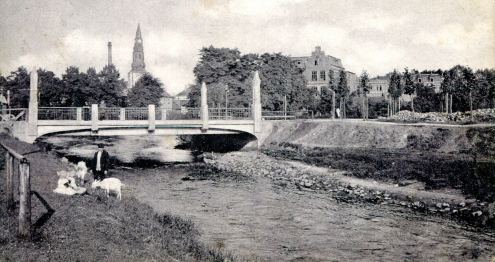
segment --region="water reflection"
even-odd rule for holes
[[[193,154],[190,150],[182,149],[175,149],[182,141],[176,136],[140,136],[106,137],[92,137],[70,136],[54,136],[41,139],[41,142],[49,144],[56,151],[60,154],[70,159],[91,159],[97,149],[97,144],[102,143],[106,145],[105,148],[114,160],[123,164],[133,164],[144,161],[159,162],[192,162],[194,158]]]
[[[195,156],[203,152],[217,152],[222,153],[241,150],[247,144],[256,139],[254,136],[246,133],[240,134],[222,134],[167,136],[126,136],[112,137],[90,136],[52,136],[39,138],[39,142],[43,144],[47,144],[60,155],[68,158],[73,162],[92,159],[97,149],[97,144],[102,143],[106,145],[106,149],[116,164],[135,165],[145,167],[150,164],[155,164],[175,162],[194,162]]]

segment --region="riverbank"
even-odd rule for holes
[[[47,211],[37,198],[32,197],[32,216],[33,230],[30,238],[24,239],[17,236],[17,208],[12,216],[8,215],[5,203],[5,187],[0,188],[0,261],[223,261],[231,256],[200,244],[198,230],[192,222],[177,216],[166,214],[158,214],[150,207],[132,197],[124,191],[122,202],[112,197],[108,201],[104,195],[97,194],[68,196],[54,193],[58,181],[57,171],[68,170],[71,166],[54,155],[41,152],[39,148],[6,136],[1,136],[0,141],[20,153],[25,155],[30,162],[31,170],[31,189],[41,195],[55,212],[47,217]]]
[[[237,173],[247,176],[265,176],[275,181],[277,185],[292,187],[298,190],[322,192],[330,197],[344,202],[353,203],[365,202],[381,205],[394,205],[401,206],[430,215],[439,215],[474,226],[494,228],[494,220],[495,204],[491,202],[484,202],[468,196],[463,195],[459,189],[446,188],[431,190],[425,190],[425,183],[414,180],[408,180],[401,183],[390,183],[369,179],[362,179],[351,176],[350,172],[329,168],[312,166],[298,161],[277,160],[259,152],[238,152],[226,154],[220,157],[210,154],[205,156],[205,162],[221,170]]]

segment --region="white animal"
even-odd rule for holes
[[[84,181],[85,175],[88,173],[88,169],[85,162],[83,161],[79,161],[76,167],[76,176],[82,181],[83,185],[85,180]]]
[[[95,180],[92,184],[92,188],[101,188],[105,190],[107,194],[108,198],[111,190],[117,194],[117,198],[121,201],[121,188],[126,186],[118,179],[116,178],[106,178],[101,181]]]

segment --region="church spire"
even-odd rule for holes
[[[138,23],[135,40],[133,52],[133,55],[132,70],[145,71],[144,54],[143,42],[142,39],[140,25]]]
[[[138,22],[138,28],[137,28],[135,40],[140,39],[142,40],[141,32],[140,28],[140,24]]]

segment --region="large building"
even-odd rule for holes
[[[329,55],[325,55],[325,52],[321,50],[321,46],[317,46],[310,56],[300,57],[293,57],[292,59],[296,64],[299,67],[304,69],[304,74],[307,80],[307,87],[315,90],[317,95],[320,96],[323,89],[328,88],[329,84],[329,73],[333,71],[335,80],[338,81],[340,71],[344,71],[347,77],[347,81],[351,92],[356,90],[356,76],[354,72],[345,71],[341,60]]]
[[[138,25],[134,41],[133,56],[132,68],[128,75],[128,89],[131,89],[138,80],[140,78],[148,72],[145,69],[144,54],[143,41],[139,23]]]

